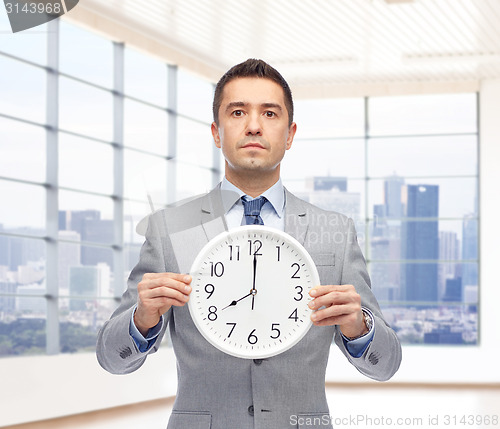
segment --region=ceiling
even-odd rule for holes
[[[90,26],[116,40],[123,41],[216,81],[229,67],[250,57],[262,58],[278,69],[291,84],[295,96],[341,96],[437,91],[476,90],[483,79],[500,78],[500,0],[208,0],[83,0],[66,16],[69,20]]]

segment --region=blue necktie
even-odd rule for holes
[[[265,197],[261,196],[255,199],[247,201],[245,196],[241,198],[244,208],[245,221],[246,225],[263,225],[264,223],[260,215],[261,210],[263,205],[265,204],[267,200]]]

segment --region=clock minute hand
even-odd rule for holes
[[[256,254],[254,254],[253,265],[253,286],[251,291],[252,295],[252,305],[251,309],[253,310],[254,308],[254,304],[255,296],[257,292],[255,285],[256,285],[256,277],[257,259]]]

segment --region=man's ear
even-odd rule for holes
[[[211,130],[212,134],[216,147],[221,148],[220,142],[220,138],[219,131],[217,124],[214,122],[212,122],[211,126]]]
[[[294,137],[296,132],[297,126],[295,122],[292,122],[292,123],[289,128],[289,131],[286,143],[286,150],[290,149],[292,145]]]

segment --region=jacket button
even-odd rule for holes
[[[252,417],[254,414],[254,406],[252,405],[248,407],[248,412]]]
[[[255,365],[261,365],[263,361],[262,359],[254,359],[253,361]]]

